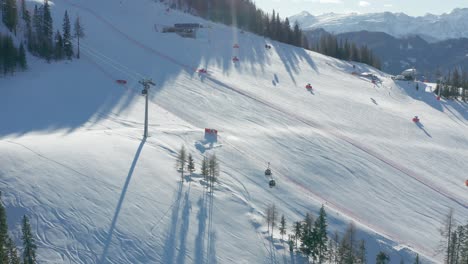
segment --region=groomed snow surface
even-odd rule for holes
[[[82,42],[82,60],[47,64],[30,57],[30,71],[0,79],[0,186],[7,209],[10,229],[20,245],[20,219],[24,213],[30,216],[36,236],[40,263],[304,263],[302,257],[291,255],[277,232],[270,240],[263,214],[267,205],[274,203],[287,218],[289,230],[293,221],[301,220],[307,212],[317,213],[323,203],[328,213],[329,231],[342,233],[351,220],[357,225],[359,238],[367,241],[369,263],[373,263],[377,252],[382,249],[390,254],[392,263],[399,263],[402,257],[408,264],[418,252],[426,263],[441,263],[442,256],[436,253],[440,238],[438,229],[450,208],[454,208],[456,220],[461,224],[468,219],[468,190],[464,185],[468,169],[468,116],[466,104],[450,101],[437,101],[430,92],[431,87],[421,83],[417,92],[413,83],[394,82],[385,74],[357,63],[356,70],[375,73],[382,82],[375,85],[368,80],[351,75],[352,64],[272,41],[222,25],[212,23],[172,10],[168,12],[162,3],[148,0],[62,0],[52,3],[56,27],[60,27],[64,11],[68,10],[73,19],[79,13],[88,34]],[[204,155],[216,154],[221,163],[221,174],[213,195],[207,193],[201,177],[196,173],[182,182],[175,166],[177,151],[183,145],[194,155],[198,168]],[[199,22],[207,27],[200,30],[198,39],[185,39],[176,35],[157,32],[165,24]],[[143,141],[144,98],[138,80],[145,77],[153,78],[157,86],[150,90],[150,137]],[[219,129],[219,142],[206,142],[203,138],[203,128]],[[277,187],[270,189],[263,172],[270,161]],[[410,121],[416,114],[422,121],[417,124]],[[127,85],[116,84],[117,79],[127,79]],[[199,68],[207,68],[208,74],[196,73]],[[312,92],[304,88],[307,82],[313,84]],[[241,60],[237,63],[231,62],[234,55]]]

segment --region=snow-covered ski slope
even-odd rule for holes
[[[28,72],[0,79],[0,185],[8,211],[10,226],[18,240],[20,217],[25,213],[31,216],[39,247],[38,255],[42,263],[303,263],[302,259],[291,255],[277,233],[273,242],[268,237],[262,211],[273,202],[290,223],[302,219],[306,211],[316,214],[323,203],[328,211],[329,230],[343,232],[348,222],[353,221],[359,229],[358,237],[368,240],[370,264],[378,250],[390,252],[393,263],[399,263],[401,257],[409,262],[417,251],[428,262],[440,262],[442,257],[436,254],[442,220],[450,208],[454,208],[456,221],[465,222],[468,218],[468,191],[463,182],[468,176],[468,116],[466,104],[435,99],[422,83],[418,92],[413,84],[393,82],[387,75],[362,65],[356,64],[359,71],[373,71],[383,82],[375,86],[367,80],[351,75],[352,64],[267,40],[251,34],[174,11],[166,12],[165,5],[149,0],[56,0],[52,6],[57,28],[66,9],[73,18],[79,13],[86,28],[87,37],[82,42],[82,60],[47,64],[31,58]],[[198,168],[203,155],[216,154],[221,162],[220,182],[213,195],[207,194],[200,177],[196,174],[182,183],[174,165],[177,151],[182,144],[194,155]],[[197,39],[187,39],[154,31],[165,25],[193,22],[205,24]],[[138,79],[152,77],[157,86],[150,91],[150,137],[142,142],[144,101]],[[219,129],[219,143],[205,142],[202,133],[205,127]],[[270,189],[263,172],[270,161],[277,187]],[[410,119],[417,114],[422,121],[415,125]],[[197,74],[198,68],[206,68],[209,74]],[[126,86],[117,84],[117,79],[129,80]],[[313,92],[305,90],[306,83],[312,83]],[[232,63],[232,56],[239,56],[239,64]],[[264,49],[265,44],[273,45],[271,50]]]

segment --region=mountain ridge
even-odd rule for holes
[[[445,13],[440,15],[429,14],[414,17],[403,13],[396,13],[388,12],[359,14],[355,13],[340,14],[330,13],[315,16],[306,11],[304,11],[288,18],[293,23],[297,22],[303,30],[322,28],[330,32],[335,34],[360,31],[365,30],[379,32],[384,32],[395,37],[402,37],[415,34],[420,35],[430,42],[463,37],[468,38],[468,8],[456,8],[449,13]]]

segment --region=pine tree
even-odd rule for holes
[[[296,221],[294,224],[293,229],[295,240],[296,250],[297,248],[298,242],[297,244],[297,239],[301,237],[302,230],[302,226],[300,221]]]
[[[290,252],[293,252],[294,250],[294,240],[293,238],[294,236],[290,234],[289,236],[288,234],[288,243]]]
[[[209,173],[209,168],[208,161],[206,157],[204,157],[202,161],[201,169],[201,173],[204,177],[205,182],[207,182],[208,177]]]
[[[23,237],[22,235],[23,245],[23,263],[26,264],[32,264],[36,263],[36,251],[37,247],[35,243],[31,229],[31,228],[28,217],[25,215],[23,218],[22,225],[22,229]]]
[[[301,238],[301,249],[300,247],[301,252],[309,258],[309,256],[313,254],[313,240],[314,236],[313,227],[314,220],[311,214],[307,213],[304,220],[302,227]]]
[[[273,238],[274,226],[275,228],[277,220],[278,214],[277,209],[275,204],[272,204],[271,207],[271,238]]]
[[[286,233],[286,221],[284,215],[281,216],[281,217],[279,230],[281,235],[281,239],[283,239],[283,237]]]
[[[183,145],[179,151],[176,164],[177,169],[180,170],[181,174],[181,181],[183,181],[184,174],[184,170],[187,157],[186,155],[186,151],[184,146]]]
[[[67,10],[65,13],[63,21],[63,36],[64,52],[67,59],[71,60],[71,59],[73,55],[73,47],[71,39],[71,25]]]
[[[85,37],[84,29],[80,21],[80,17],[78,15],[77,17],[74,24],[74,37],[77,38],[78,49],[77,52],[77,57],[79,60],[80,56],[80,39]]]
[[[26,70],[27,69],[26,52],[23,43],[21,43],[19,48],[18,57],[18,63],[19,65],[22,70]]]
[[[377,254],[376,259],[376,264],[386,264],[390,261],[390,257],[384,252],[381,251]]]
[[[266,210],[265,211],[265,219],[267,223],[267,231],[268,233],[270,232],[271,216],[272,218],[271,206],[267,206]]]
[[[417,254],[415,259],[414,264],[420,264],[419,258],[419,254]]]
[[[301,42],[302,34],[298,23],[297,20],[294,24],[294,30],[293,37],[294,35],[293,41],[293,45],[298,46],[302,45],[301,44]]]
[[[17,10],[16,0],[4,0],[2,4],[3,4],[2,13],[3,13],[2,18],[3,22],[10,32],[13,32],[16,36],[16,28],[18,23],[18,19]]]
[[[188,156],[187,169],[190,173],[191,175],[195,170],[195,166],[193,158],[191,153],[190,152]]]
[[[216,182],[220,172],[219,169],[219,163],[215,154],[213,154],[210,158],[208,162],[209,167],[209,175],[210,187],[212,193],[213,191],[214,183]]]
[[[328,241],[326,212],[325,211],[323,204],[322,206],[319,213],[319,217],[316,219],[315,224],[316,235],[315,242],[314,240],[318,259],[319,263],[323,263],[326,259],[328,251],[327,245],[328,245],[327,241]]]
[[[27,41],[27,47],[29,51],[32,51],[33,46],[32,45],[34,41],[33,40],[32,25],[31,16],[28,10],[24,10],[23,17],[23,18],[25,25],[25,37]]]
[[[8,256],[10,262],[6,262],[6,263],[13,264],[19,264],[21,263],[21,259],[18,254],[18,251],[15,245],[10,237],[9,236],[7,240]]]
[[[50,7],[48,0],[44,0],[43,13],[43,40],[41,48],[42,48],[42,53],[48,62],[51,60],[53,53],[53,22],[51,14]]]
[[[64,55],[64,50],[63,39],[58,29],[55,35],[55,39],[54,58],[55,60],[59,60],[63,59]]]
[[[361,264],[365,264],[366,262],[366,251],[365,240],[361,240],[359,244],[359,246],[357,254],[357,263]]]
[[[338,254],[339,240],[339,236],[337,231],[335,231],[333,235],[329,241],[329,259],[330,263],[338,263]]]
[[[8,263],[7,241],[8,235],[8,231],[7,220],[6,211],[1,198],[1,191],[0,193],[0,263]]]
[[[441,246],[444,250],[445,258],[446,263],[449,263],[452,258],[452,250],[451,252],[452,246],[452,242],[451,238],[452,232],[454,229],[454,225],[453,209],[450,209],[447,215],[444,223],[444,227],[440,230],[442,237]]]
[[[31,38],[29,39],[28,48],[29,46],[31,52],[35,55],[40,55],[39,43],[40,44],[41,43],[42,33],[42,17],[41,12],[38,7],[39,6],[35,5],[32,20],[32,29],[35,29],[34,30],[31,34]]]
[[[356,238],[355,239],[356,234],[356,230],[355,227],[353,223],[350,223],[345,233],[342,238],[338,252],[339,258],[341,262],[347,264],[351,264],[355,263],[355,255],[354,257]]]

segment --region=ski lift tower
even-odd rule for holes
[[[147,138],[148,134],[148,92],[151,86],[155,86],[154,82],[150,79],[144,79],[139,81],[139,83],[143,86],[142,95],[146,97],[145,100],[145,115],[144,134],[144,138]]]

